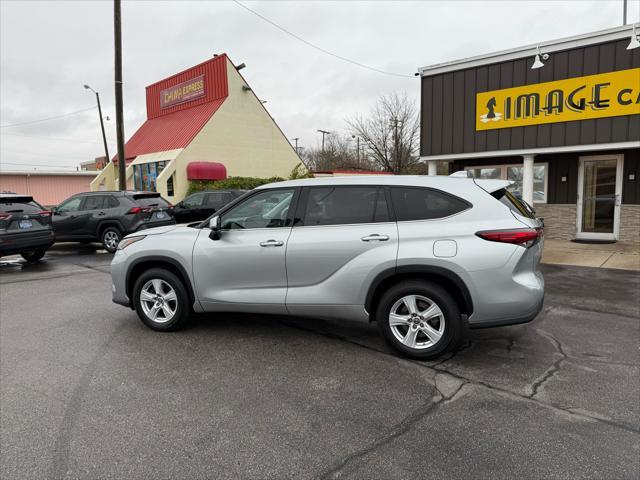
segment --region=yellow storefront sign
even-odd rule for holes
[[[476,131],[542,124],[618,116],[640,114],[640,68],[632,69],[517,87],[480,93],[476,94]]]

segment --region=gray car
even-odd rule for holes
[[[542,252],[543,226],[530,207],[508,192],[510,181],[418,176],[366,176],[294,180],[262,186],[240,197],[200,225],[160,227],[129,235],[120,244],[112,262],[113,302],[135,309],[143,322],[153,330],[168,331],[182,327],[193,312],[249,312],[376,322],[385,339],[402,354],[418,358],[434,358],[457,347],[466,328],[489,327],[529,322],[542,310],[545,283],[538,268]]]

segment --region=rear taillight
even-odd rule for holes
[[[486,240],[490,241],[520,245],[526,247],[532,246],[534,244],[544,235],[544,228],[529,228],[527,229],[521,229],[499,230],[477,232],[476,235]]]
[[[127,214],[137,214],[143,212],[150,212],[151,210],[150,208],[134,207],[127,212]]]
[[[52,213],[53,212],[49,211],[43,210],[44,211],[39,211],[38,214],[39,215],[42,217],[51,217]]]
[[[10,218],[11,216],[11,214],[0,212],[0,220],[5,220]]]

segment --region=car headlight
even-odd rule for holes
[[[145,236],[136,236],[132,237],[128,237],[119,242],[117,249],[118,250],[122,250],[134,243],[139,241],[145,238]]]

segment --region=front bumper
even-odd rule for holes
[[[112,260],[111,265],[112,291],[112,301],[117,304],[132,308],[131,302],[126,291],[126,277],[127,273],[126,265],[127,255],[124,250],[117,250]]]

